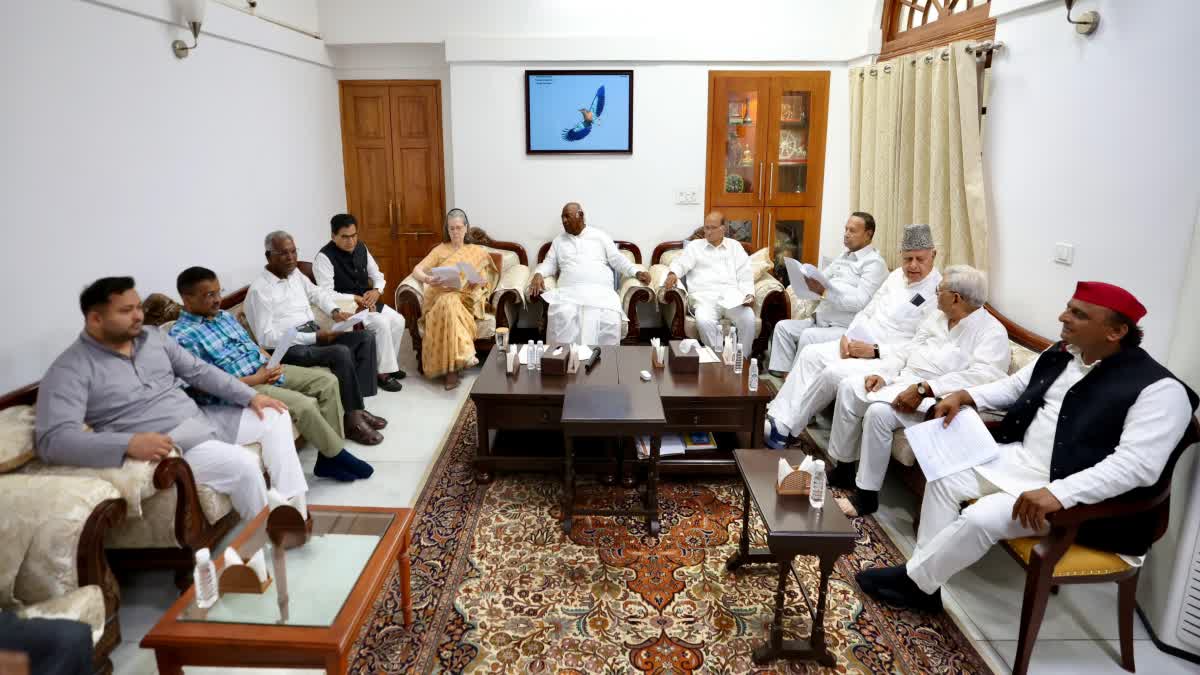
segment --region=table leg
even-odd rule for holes
[[[777,585],[775,593],[775,605],[772,625],[767,643],[755,649],[752,654],[753,661],[757,664],[763,664],[785,655],[784,650],[782,625],[786,586],[788,577],[790,574],[792,557],[785,557],[779,561],[779,567]]]
[[[564,532],[569,535],[572,528],[575,496],[574,491],[575,482],[573,460],[574,449],[573,444],[573,439],[569,434],[564,434],[564,462],[563,509],[563,518],[561,525]]]
[[[743,489],[743,508],[742,527],[739,542],[739,547],[737,552],[726,561],[726,570],[731,572],[735,571],[748,561],[750,537],[749,533],[750,527],[750,490],[748,486],[744,484]]]
[[[834,554],[826,554],[819,557],[819,581],[817,605],[813,621],[809,643],[816,659],[823,664],[829,666],[835,665],[837,659],[828,651],[825,639],[824,619],[827,601],[828,583],[833,571],[838,555]]]
[[[488,403],[480,401],[476,402],[477,420],[477,450],[474,465],[476,476],[476,483],[485,484],[492,482],[494,468],[490,458],[490,439],[488,429]]]
[[[763,437],[766,412],[766,406],[763,404],[756,404],[753,410],[753,420],[751,432],[751,448],[760,448],[765,447],[765,442]]]
[[[161,675],[183,675],[182,665],[177,658],[173,651],[165,649],[156,649],[155,654],[158,673]]]
[[[400,553],[398,563],[399,563],[404,625],[411,628],[413,623],[412,608],[411,579],[411,562],[409,552],[409,548],[411,541],[411,534],[406,531],[404,544]]]
[[[646,502],[646,507],[648,511],[647,524],[650,534],[658,535],[661,530],[657,490],[658,470],[661,442],[661,436],[657,434],[651,436],[650,463],[648,468]]]

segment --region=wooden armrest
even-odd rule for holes
[[[1166,493],[1128,501],[1117,498],[1106,500],[1097,504],[1084,504],[1047,515],[1047,519],[1052,525],[1061,526],[1077,526],[1088,521],[1099,519],[1127,516],[1147,511],[1160,505],[1167,498]]]

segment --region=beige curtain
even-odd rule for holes
[[[887,62],[851,69],[851,158],[850,201],[853,209],[873,213],[878,225],[875,244],[891,268],[899,263],[899,243],[904,224],[929,223],[938,247],[938,265],[967,264],[986,270],[988,237],[980,138],[980,78],[974,55],[966,50],[965,41],[924,53],[902,56]]]

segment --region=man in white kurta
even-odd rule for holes
[[[332,293],[340,300],[352,300],[359,310],[373,310],[365,317],[364,324],[375,340],[379,386],[388,391],[398,391],[403,387],[399,381],[407,375],[399,368],[398,353],[403,341],[406,322],[403,316],[385,304],[378,303],[386,285],[386,278],[365,244],[359,240],[356,220],[352,214],[336,214],[331,220],[331,241],[316,254],[313,261],[313,271],[317,286]]]
[[[547,304],[547,342],[554,343],[596,345],[617,345],[621,340],[623,323],[628,320],[622,313],[613,271],[621,277],[635,275],[643,283],[649,283],[649,273],[640,270],[620,252],[608,234],[595,228],[586,226],[584,213],[579,204],[572,202],[564,206],[561,216],[564,232],[554,239],[544,261],[537,266],[529,288],[530,297],[544,296]],[[557,277],[557,288],[545,293],[544,278]]]
[[[688,295],[688,302],[696,321],[697,329],[704,343],[719,351],[724,345],[720,322],[722,318],[729,320],[736,329],[737,338],[747,353],[755,337],[754,286],[748,255],[740,242],[725,237],[726,229],[724,214],[712,211],[706,218],[703,226],[704,238],[687,242],[682,252],[669,266],[669,273],[664,282],[664,288],[672,288],[684,277]]]
[[[1138,347],[1142,333],[1135,323],[1146,311],[1128,292],[1111,285],[1083,281],[1061,317],[1063,341],[1044,352],[1038,361],[999,381],[956,392],[939,402],[933,415],[951,420],[964,405],[995,409],[1022,406],[1026,427],[1021,441],[1002,444],[995,460],[928,482],[923,499],[917,547],[906,566],[867,570],[856,577],[864,591],[893,605],[922,609],[940,608],[940,589],[954,574],[980,559],[998,540],[1045,534],[1049,530],[1046,515],[1081,504],[1094,504],[1156,482],[1185,431],[1197,404],[1194,395]],[[1096,446],[1093,450],[1109,453],[1089,467],[1072,473],[1052,471],[1056,450],[1065,450],[1058,433],[1069,421],[1061,412],[1073,396],[1083,396],[1105,365],[1104,361],[1128,363],[1136,356],[1138,369],[1118,371],[1122,379],[1149,371],[1151,383],[1141,388],[1124,414],[1115,447]],[[1034,372],[1048,357],[1061,365],[1061,371],[1050,381],[1031,379]],[[1040,404],[1028,396],[1031,389],[1044,390]],[[1109,550],[1121,547],[1114,528]],[[1132,564],[1140,564],[1140,557],[1121,556]],[[1121,414],[1119,410],[1100,410],[1100,414]],[[963,510],[961,504],[970,500],[978,500]],[[1098,292],[1086,291],[1085,286],[1103,288]]]
[[[871,243],[875,232],[875,220],[868,212],[854,212],[845,223],[843,241],[847,249],[821,271],[830,283],[828,289],[815,279],[805,279],[808,289],[821,297],[813,315],[806,319],[790,319],[777,322],[773,330],[768,370],[780,377],[792,368],[800,351],[809,344],[818,344],[840,339],[856,314],[866,306],[888,276],[887,264]]]
[[[923,422],[925,413],[940,395],[1005,378],[1012,357],[1006,328],[982,306],[987,300],[987,283],[983,273],[967,265],[948,267],[937,290],[938,311],[925,320],[914,339],[878,363],[879,370],[870,376],[845,378],[838,386],[833,423],[827,454],[839,463],[830,474],[830,483],[836,487],[857,488],[848,501],[839,500],[839,506],[854,518],[872,513],[878,508],[878,495],[890,460],[893,431]],[[868,399],[869,393],[887,394],[884,401]]]
[[[834,400],[838,384],[847,377],[868,375],[878,367],[879,359],[891,356],[914,336],[919,326],[936,308],[935,295],[942,276],[933,266],[936,253],[928,225],[908,225],[902,243],[902,265],[892,272],[868,305],[857,315],[844,336],[839,340],[805,347],[776,398],[768,406],[767,444],[775,449],[784,447],[807,426],[813,416]]]

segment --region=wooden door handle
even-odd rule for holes
[[[699,425],[700,421],[699,415],[694,415],[693,418],[693,425]]]
[[[770,171],[770,182],[768,192],[768,200],[772,198],[774,194],[774,188],[775,166],[775,162],[772,161]]]
[[[765,163],[760,161],[759,166],[758,179],[758,198],[760,202],[763,200],[762,181],[763,183],[763,170]]]

